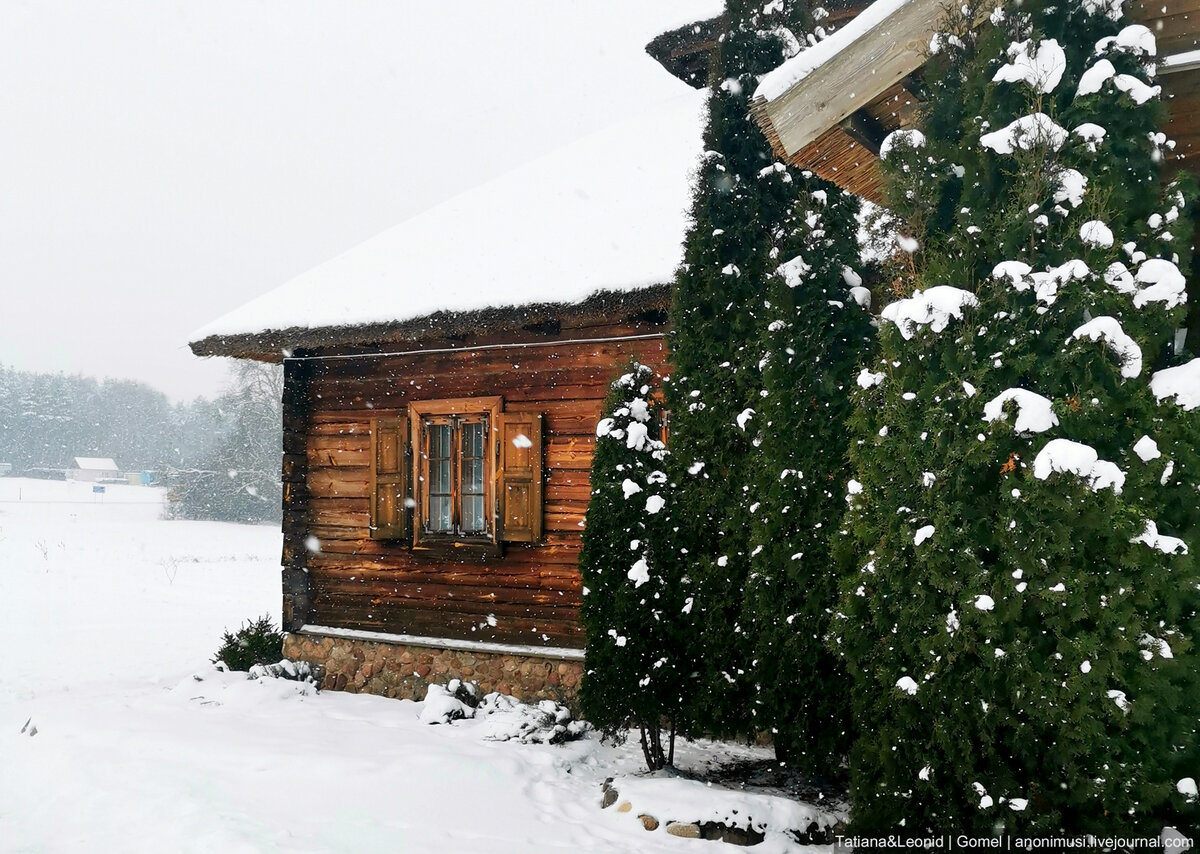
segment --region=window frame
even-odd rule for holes
[[[503,399],[499,396],[416,401],[409,403],[410,446],[412,450],[412,469],[413,499],[412,540],[414,548],[439,544],[493,544],[498,542],[499,534],[496,516],[497,428],[503,408]],[[483,533],[464,534],[457,531],[437,532],[428,530],[429,485],[426,423],[450,423],[456,426],[452,433],[451,483],[452,487],[452,523],[455,528],[461,523],[462,430],[460,426],[470,418],[478,418],[486,422],[483,459],[484,518],[486,529]]]

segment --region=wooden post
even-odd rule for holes
[[[307,567],[309,551],[306,544],[308,495],[307,478],[307,441],[309,429],[309,385],[312,374],[311,362],[289,359],[284,362],[284,386],[282,398],[283,435],[282,478],[283,495],[282,514],[283,547],[282,556],[283,630],[291,632],[301,629],[310,619],[312,598]]]

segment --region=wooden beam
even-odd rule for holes
[[[1179,74],[1200,69],[1200,50],[1195,50],[1163,57],[1159,62],[1158,71],[1159,75]]]
[[[780,155],[789,158],[923,65],[928,44],[944,14],[946,0],[913,0],[896,8],[867,30],[859,32],[851,26],[831,36],[825,43],[838,48],[828,59],[774,100],[755,98],[752,107],[753,115]],[[831,45],[840,38],[845,44]]]
[[[881,124],[868,114],[861,110],[852,114],[840,123],[840,127],[844,130],[849,137],[873,155],[878,158],[881,144],[888,134]]]

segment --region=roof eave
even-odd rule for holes
[[[285,329],[210,336],[190,342],[189,347],[197,357],[220,356],[280,363],[288,354],[301,350],[308,352],[370,347],[385,344],[416,344],[430,340],[458,339],[485,334],[547,334],[564,321],[576,327],[593,323],[639,321],[661,327],[662,321],[649,319],[668,309],[670,302],[670,285],[660,284],[631,290],[602,290],[577,303],[539,303],[461,312],[441,312],[401,321],[317,327],[293,327]]]

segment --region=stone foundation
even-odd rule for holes
[[[375,694],[395,698],[423,700],[429,684],[444,684],[453,679],[476,683],[483,694],[494,692],[512,695],[525,702],[550,698],[574,708],[583,668],[582,661],[522,654],[442,648],[432,645],[384,642],[307,633],[287,633],[282,651],[286,658],[308,662],[323,671],[321,689]]]

